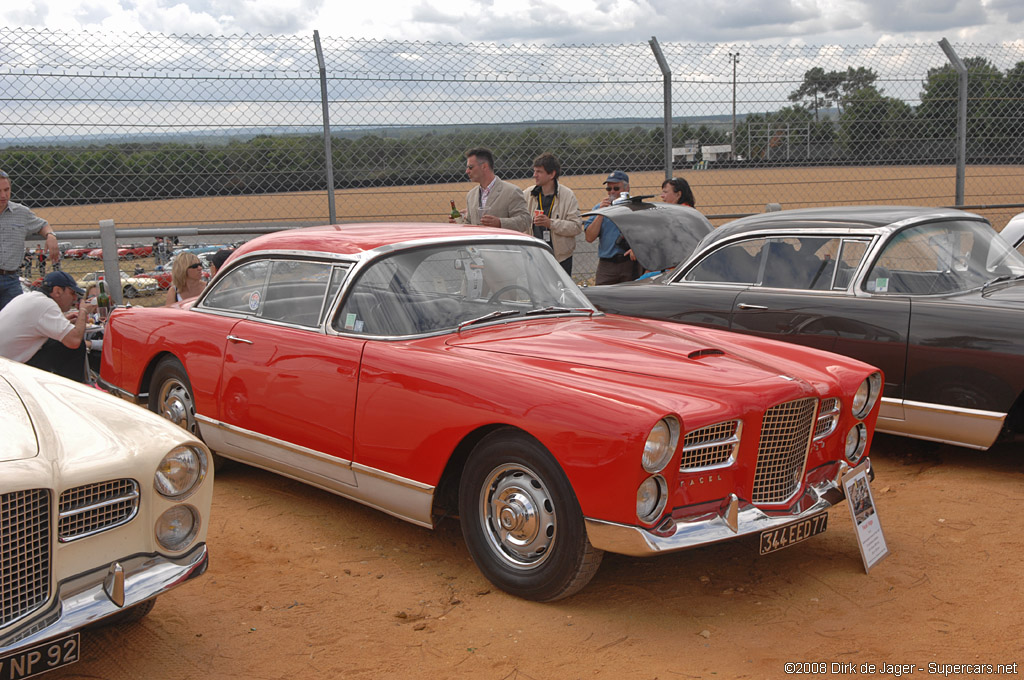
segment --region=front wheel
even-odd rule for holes
[[[202,438],[195,416],[195,404],[191,384],[186,371],[178,359],[168,355],[159,361],[154,370],[149,392],[149,409],[188,431],[196,437]],[[215,471],[220,471],[227,460],[213,452],[213,465]]]
[[[579,503],[566,477],[556,461],[539,443],[525,435],[505,430],[488,435],[474,450],[462,474],[459,501],[462,530],[470,554],[480,570],[493,584],[511,594],[530,600],[545,602],[564,598],[582,589],[595,574],[604,553],[589,544]]]
[[[133,298],[137,297],[138,293],[137,289],[130,285],[126,285],[123,289],[123,296],[126,298]]]

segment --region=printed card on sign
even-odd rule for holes
[[[865,462],[848,472],[842,479],[842,483],[853,520],[860,550],[866,573],[876,564],[889,554],[870,487],[868,475],[868,464]]]

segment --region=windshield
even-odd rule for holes
[[[475,245],[448,244],[405,251],[374,261],[352,285],[332,325],[337,331],[375,335],[410,335],[452,330],[468,322],[504,319],[514,316],[592,312],[593,308],[548,250],[540,246],[495,243]]]
[[[945,221],[910,227],[896,234],[885,247],[865,281],[865,290],[878,294],[915,295],[940,294],[967,290],[980,287],[994,280],[1024,277],[1024,258],[1010,247],[988,224],[970,221]]]

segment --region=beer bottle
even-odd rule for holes
[[[101,277],[98,281],[98,292],[96,300],[98,314],[101,322],[106,320],[109,313],[110,303],[110,298],[107,292],[105,280]]]
[[[461,214],[456,207],[454,200],[450,201],[451,210],[450,217],[455,220],[461,219]]]

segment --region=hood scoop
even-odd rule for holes
[[[725,354],[725,352],[717,348],[703,348],[705,349],[694,350],[687,355],[687,358],[694,360],[709,356],[720,356]]]

